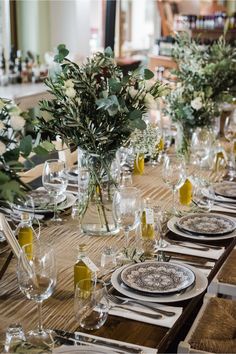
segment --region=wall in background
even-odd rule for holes
[[[50,49],[50,26],[49,5],[48,1],[33,0],[35,1],[22,0],[16,2],[17,10],[17,22],[18,42],[18,46],[25,54],[29,49],[35,54],[40,54],[41,58],[44,53]]]

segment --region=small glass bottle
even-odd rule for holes
[[[184,183],[179,190],[179,198],[180,202],[182,205],[189,206],[191,204],[192,200],[193,187],[191,182],[189,178],[187,178]]]
[[[29,254],[32,252],[33,238],[33,229],[30,216],[29,213],[25,212],[22,212],[21,217],[21,221],[16,230],[16,233],[18,237],[18,241],[21,247],[27,245],[29,246],[25,247],[25,251],[28,255]]]
[[[96,273],[98,269],[94,263],[90,260],[86,253],[86,246],[85,244],[81,244],[78,248],[79,253],[78,254],[77,260],[74,266],[74,288],[75,288],[79,281],[86,279],[93,280],[95,276],[96,278]]]
[[[150,255],[153,254],[155,248],[156,242],[154,215],[154,211],[150,198],[146,198],[144,201],[144,207],[141,218],[142,239],[142,246],[143,250],[146,255]]]

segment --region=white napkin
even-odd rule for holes
[[[127,345],[127,347],[129,347],[141,349],[143,350],[143,354],[157,354],[157,349],[152,348],[144,346],[140,346],[138,345],[125,342],[111,339],[103,338],[105,337],[100,337],[89,334],[77,332],[75,332],[75,334],[85,336],[89,338],[99,339],[100,338],[104,341],[108,342],[109,343],[119,344],[123,345]],[[111,347],[108,351],[109,353],[112,351]],[[127,349],[127,352],[124,349],[124,352],[125,353],[129,353]],[[123,349],[121,350],[119,348],[119,352],[120,351],[122,351]],[[107,348],[106,349],[107,351]]]
[[[118,349],[120,353],[129,354],[130,352],[128,349],[126,350],[114,348],[109,348],[105,346],[93,344],[92,343],[87,345],[75,346],[63,345],[53,350],[53,354],[57,354],[62,353],[60,354],[75,353],[80,353],[84,354],[86,349],[86,353],[97,354],[97,353],[106,354],[116,354]],[[106,342],[111,343],[118,344],[126,346],[127,344],[127,348],[136,348],[142,350],[142,354],[157,354],[157,349],[155,349],[148,347],[136,345],[116,340],[108,339],[102,337],[102,340]],[[87,337],[90,338],[99,339],[99,337],[93,335],[82,333],[82,335]],[[76,333],[80,334],[79,332]]]
[[[150,305],[154,307],[163,309],[168,311],[172,311],[176,313],[176,315],[171,317],[165,316],[164,316],[160,319],[156,319],[145,317],[143,316],[124,309],[116,308],[112,308],[109,310],[109,314],[126,318],[132,319],[134,320],[152,324],[161,326],[169,328],[171,328],[181,314],[183,309],[184,308],[180,307],[167,306],[154,303],[147,303]],[[134,305],[130,303],[127,305],[128,304],[124,305],[128,308],[147,313],[156,314],[158,314],[152,311],[153,310],[146,309],[142,306],[140,306],[137,304]]]
[[[236,214],[236,206],[235,209],[223,207],[215,205],[214,204],[211,210],[212,211],[222,212],[232,214]]]
[[[224,252],[225,248],[223,246],[220,250],[212,249],[211,249],[209,245],[209,251],[201,251],[196,249],[186,248],[188,247],[183,247],[180,245],[176,245],[168,244],[167,247],[162,248],[158,248],[158,251],[164,251],[177,253],[189,255],[197,256],[205,258],[216,259],[216,260],[220,258],[221,254]],[[193,242],[193,246],[194,248],[194,244]],[[207,247],[208,247],[207,243],[206,246]],[[197,244],[196,247],[198,247]]]
[[[205,269],[205,268],[193,263],[191,263],[191,260],[188,264],[187,262],[188,261],[178,259],[178,260],[173,259],[173,262],[176,262],[184,264],[187,266],[189,265],[187,264],[191,265],[191,267],[194,267],[201,271],[207,276],[208,276],[212,269]],[[209,266],[213,268],[215,264],[215,262],[209,262],[211,261],[204,263],[204,266]]]

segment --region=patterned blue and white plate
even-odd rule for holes
[[[121,273],[121,279],[124,284],[134,290],[137,290],[144,293],[155,294],[168,294],[181,291],[187,288],[193,284],[195,280],[195,276],[194,272],[187,267],[182,265],[168,262],[164,262],[150,261],[131,265],[126,267]]]

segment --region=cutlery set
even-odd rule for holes
[[[121,354],[127,353],[134,354],[142,354],[143,350],[140,348],[133,346],[132,346],[127,343],[122,343],[115,341],[109,341],[108,339],[100,337],[97,337],[83,333],[73,333],[61,330],[55,329],[54,330],[55,334],[56,332],[56,339],[59,343],[67,345],[94,345],[94,350],[96,346],[100,346],[111,350]]]

